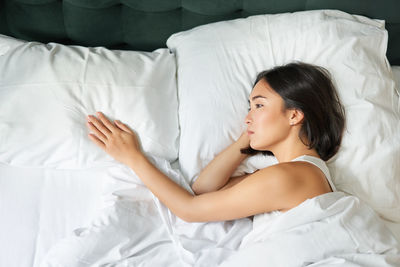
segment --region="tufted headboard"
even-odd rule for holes
[[[151,51],[157,48],[164,47],[167,38],[173,33],[189,29],[202,24],[259,14],[291,12],[318,9],[338,9],[353,14],[364,15],[373,18],[385,20],[387,29],[389,33],[389,42],[387,54],[389,60],[392,65],[400,65],[400,0],[384,0],[380,1],[366,0],[225,0],[0,0],[0,33],[16,37],[20,39],[44,42],[55,42],[88,46],[103,46],[113,49],[125,49]]]

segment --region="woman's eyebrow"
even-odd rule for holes
[[[253,101],[258,98],[262,98],[266,99],[266,97],[261,95],[256,95],[258,96],[254,96],[252,97],[252,101]],[[250,103],[250,100],[247,101]]]

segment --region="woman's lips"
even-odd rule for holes
[[[251,131],[247,131],[248,135],[254,134],[255,133]]]

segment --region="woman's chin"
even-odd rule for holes
[[[255,144],[251,142],[250,143],[249,145],[251,149],[252,148],[254,150],[260,150],[260,147],[256,145],[258,144]]]
[[[266,151],[269,149],[264,146],[262,146],[253,142],[250,142],[249,146],[254,150],[261,151]]]

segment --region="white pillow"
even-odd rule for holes
[[[127,124],[138,133],[143,149],[147,153],[173,161],[178,157],[178,147],[179,129],[178,125],[175,57],[166,49],[159,49],[152,52],[120,51],[112,51],[102,47],[90,48],[75,46],[66,46],[54,43],[44,44],[20,41],[0,34],[0,162],[16,166],[61,168],[66,169],[90,167],[116,161],[90,141],[86,124],[86,115],[101,111],[112,120],[118,119]]]
[[[400,95],[400,66],[391,66],[395,82],[396,82],[396,88],[399,95]]]
[[[385,218],[400,222],[400,134],[400,116],[398,95],[396,95],[389,65],[385,56],[388,37],[383,21],[369,19],[361,16],[353,16],[343,12],[334,10],[310,11],[269,15],[262,15],[205,25],[187,31],[174,34],[167,40],[167,46],[176,54],[178,71],[178,97],[180,102],[179,115],[181,129],[179,161],[184,173],[191,180],[195,179],[199,172],[214,156],[239,137],[240,133],[246,128],[244,121],[248,106],[247,101],[257,74],[261,71],[277,65],[282,65],[296,60],[323,66],[331,72],[347,113],[347,127],[339,153],[327,162],[338,189],[357,196],[366,201]],[[246,162],[237,172],[252,171]],[[264,165],[268,166],[271,162],[266,160]]]

